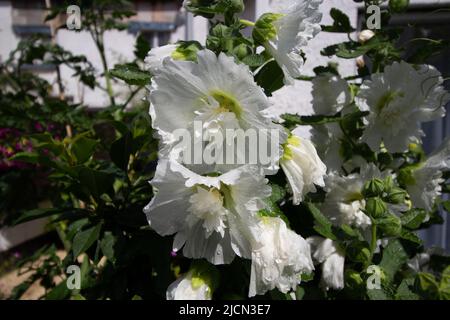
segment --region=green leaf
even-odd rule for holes
[[[408,256],[405,250],[401,244],[400,241],[395,239],[396,240],[390,240],[387,246],[383,251],[382,259],[379,265],[391,281],[393,280],[396,273],[408,259]]]
[[[133,151],[133,138],[131,133],[127,131],[127,133],[117,140],[111,145],[110,152],[111,159],[114,163],[118,167],[124,171],[126,171],[128,166],[130,156]]]
[[[48,300],[62,300],[68,297],[70,293],[70,290],[68,289],[66,281],[62,281],[62,282],[52,289],[51,291],[46,294],[45,299]]]
[[[40,155],[34,152],[19,152],[10,158],[10,160],[26,162],[27,163],[35,164],[39,163],[41,158]]]
[[[150,44],[143,35],[144,34],[139,34],[139,35],[136,40],[134,53],[137,59],[141,60],[143,61],[147,55],[151,48]]]
[[[246,57],[242,59],[242,62],[252,68],[255,68],[260,66],[264,64],[266,60],[264,56],[257,54],[250,54],[252,55],[247,55]]]
[[[447,266],[443,273],[442,274],[441,280],[439,286],[439,292],[441,299],[446,300],[450,300],[450,266]]]
[[[429,299],[437,299],[439,296],[439,286],[434,275],[433,274],[421,272],[422,273],[418,273],[415,283],[415,286],[423,296]]]
[[[104,193],[111,191],[113,186],[114,178],[111,174],[96,170],[91,169],[86,167],[82,167],[79,171],[78,175],[81,186],[85,189],[85,191],[88,195],[92,195],[94,198],[98,199]]]
[[[313,203],[308,202],[306,205],[308,209],[313,216],[315,223],[314,230],[324,237],[334,240],[336,240],[336,237],[333,232],[332,224],[327,217],[324,216],[317,208]]]
[[[413,209],[401,215],[401,221],[403,226],[409,229],[414,230],[418,228],[422,223],[426,216],[426,214],[425,210],[421,209]]]
[[[443,202],[442,201],[443,208],[444,208],[446,212],[450,213],[450,200],[448,200]]]
[[[108,231],[104,234],[103,238],[100,243],[100,247],[102,251],[102,252],[110,261],[115,262],[116,258],[114,248],[116,241],[116,239],[112,232]]]
[[[44,208],[40,209],[35,209],[28,211],[26,211],[20,215],[17,219],[13,221],[13,225],[15,225],[29,221],[38,219],[50,216],[55,214],[61,212],[61,209],[53,208]]]
[[[380,49],[387,46],[390,43],[383,40],[375,36],[365,43],[361,44],[353,41],[345,42],[329,46],[325,48],[320,53],[325,56],[330,56],[335,55],[338,57],[346,59],[353,59],[366,54],[371,50]]]
[[[98,144],[98,141],[82,136],[77,136],[79,137],[75,137],[73,142],[71,146],[71,151],[79,164],[86,162],[92,155],[95,149]]]
[[[274,183],[270,184],[272,191],[270,198],[271,201],[276,203],[282,200],[283,200],[286,195],[286,189],[276,184],[272,184]]]
[[[263,66],[259,72],[255,75],[255,80],[258,85],[264,89],[266,95],[270,96],[275,91],[283,87],[284,83],[283,84],[284,75],[282,70],[279,66],[276,61],[272,60]]]
[[[364,264],[371,260],[371,254],[369,246],[367,242],[365,241],[354,241],[346,248],[346,253],[351,260],[357,262],[363,263]]]
[[[330,15],[333,19],[333,25],[331,26],[322,26],[322,31],[328,32],[349,33],[355,31],[355,30],[351,25],[349,17],[344,13],[336,8],[332,8],[330,11]]]
[[[280,116],[285,121],[283,124],[286,128],[291,129],[295,128],[296,126],[303,125],[317,125],[340,121],[342,118],[340,114],[338,114],[331,116],[320,115],[306,116],[301,116],[294,114],[284,114]]]
[[[94,242],[98,240],[100,233],[102,225],[101,224],[97,224],[97,225],[89,228],[76,234],[73,240],[72,249],[74,256],[74,257],[78,257],[81,253],[83,253],[91,247]]]
[[[416,293],[413,291],[414,285],[414,278],[404,278],[397,289],[397,291],[395,297],[396,300],[419,300],[420,296]]]
[[[126,82],[127,84],[132,85],[144,86],[150,83],[151,79],[151,75],[147,72],[139,69],[139,67],[135,64],[124,64],[120,65],[116,65],[113,69],[109,71],[111,75]]]
[[[381,285],[381,289],[369,289],[367,290],[367,294],[370,300],[393,300],[393,299],[395,292],[392,287],[388,284],[386,283],[382,283]]]
[[[400,237],[403,239],[410,241],[418,245],[421,245],[423,242],[415,233],[410,231],[404,230],[402,230]]]
[[[283,212],[275,202],[273,202],[269,199],[268,199],[264,202],[266,202],[266,208],[259,211],[258,212],[259,215],[263,217],[281,218],[286,224],[289,228],[290,224],[290,223],[288,219]]]

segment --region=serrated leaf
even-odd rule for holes
[[[407,279],[403,279],[397,290],[395,297],[398,300],[419,300],[420,296],[411,289],[414,287],[414,278],[405,278]]]
[[[315,223],[314,230],[324,237],[334,240],[336,240],[336,237],[333,232],[332,224],[327,217],[324,216],[313,203],[308,202],[306,205],[310,212],[313,216]]]
[[[426,212],[424,210],[418,209],[412,209],[401,216],[401,221],[403,226],[409,229],[417,229],[422,223],[426,216]]]
[[[390,280],[392,281],[395,275],[404,263],[408,260],[408,256],[405,250],[401,244],[400,241],[395,239],[390,241],[388,245],[384,248],[383,252],[382,259],[379,265],[383,270]]]
[[[126,82],[128,84],[133,85],[144,86],[150,83],[151,79],[151,75],[147,72],[139,69],[138,65],[132,64],[126,64],[122,65],[116,65],[113,69],[109,71],[111,75]]]
[[[420,245],[424,242],[414,233],[406,230],[402,230],[400,237],[403,239],[410,241],[419,245]]]

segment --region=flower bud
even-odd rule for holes
[[[365,183],[364,187],[362,192],[365,197],[372,197],[381,196],[384,190],[384,182],[380,179],[375,178]]]
[[[387,209],[387,207],[385,203],[381,198],[377,197],[374,197],[367,199],[366,203],[365,210],[369,216],[373,218],[377,218],[381,217],[386,213]]]
[[[385,236],[396,236],[400,235],[402,228],[402,226],[401,219],[391,214],[389,214],[384,217],[376,221],[377,225],[378,228],[383,232]]]
[[[389,203],[397,204],[404,203],[407,194],[405,190],[402,189],[397,187],[393,187],[390,191],[386,199]]]
[[[364,43],[368,41],[373,37],[375,36],[375,34],[372,30],[366,29],[362,31],[361,31],[358,36],[358,39],[360,43]]]

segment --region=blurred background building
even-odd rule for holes
[[[124,31],[111,31],[106,34],[105,43],[110,69],[114,64],[132,60],[136,35],[143,35],[153,47],[160,46],[180,40],[196,40],[204,44],[208,30],[208,21],[200,17],[194,17],[182,9],[182,0],[136,0],[132,3],[137,14],[130,19],[128,29]],[[11,1],[0,1],[0,61],[7,59],[10,52],[15,49],[20,40],[37,33],[43,34],[74,54],[85,55],[97,70],[102,70],[102,63],[91,36],[85,31],[77,32],[61,29],[55,32],[51,23],[43,22],[50,6],[57,4],[56,0],[15,0]],[[450,40],[450,0],[410,0],[411,7],[406,13],[395,16],[391,21],[391,26],[409,26],[401,41],[405,42],[414,37],[426,37]],[[310,44],[306,51],[307,61],[304,71],[305,75],[313,75],[312,69],[319,65],[325,65],[330,61],[338,62],[341,75],[346,76],[356,74],[356,64],[354,60],[346,60],[321,56],[320,51],[326,46],[347,40],[347,35],[321,32]],[[299,80],[295,86],[283,89],[275,93],[275,97],[284,102],[284,109],[272,111],[278,113],[297,113],[305,115],[311,113],[311,84]],[[109,103],[108,98],[104,92],[88,88],[72,76],[72,71],[63,67],[61,72],[66,91],[74,103],[82,103],[92,108],[101,108]],[[329,12],[332,7],[338,8],[348,15],[353,26],[360,26],[363,14],[360,1],[344,0],[325,0],[321,7],[323,14],[322,24],[326,25],[333,24]],[[445,137],[450,136],[450,117],[424,125],[424,130],[427,134],[424,147],[429,151],[437,147]],[[445,216],[446,222],[441,226],[436,226],[422,235],[428,245],[438,245],[450,249],[450,220]],[[246,0],[245,19],[254,20],[263,13],[269,10],[271,0]],[[432,58],[429,62],[438,68],[446,79],[450,76],[450,50]],[[33,70],[51,82],[56,80],[56,74],[50,65],[33,66]],[[308,135],[308,128],[303,128],[300,133]],[[84,8],[80,8],[82,17]],[[449,81],[446,86],[450,90]],[[358,35],[352,34],[353,39]]]

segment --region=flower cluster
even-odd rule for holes
[[[320,273],[323,290],[340,290],[344,288],[344,272],[347,261],[368,267],[384,240],[397,235],[415,242],[412,226],[401,219],[414,207],[430,212],[442,190],[443,172],[450,167],[449,140],[426,160],[412,165],[412,158],[417,159],[414,147],[421,143],[421,123],[437,119],[445,115],[444,105],[450,99],[442,85],[443,81],[438,71],[431,66],[394,62],[362,82],[349,84],[330,66],[313,78],[313,126],[311,140],[294,134],[291,124],[303,124],[301,117],[290,115],[285,123],[275,123],[266,110],[271,106],[266,87],[262,88],[259,69],[243,62],[238,53],[225,52],[210,38],[205,48],[196,43],[179,43],[151,50],[146,60],[147,68],[153,76],[149,89],[150,111],[153,126],[160,141],[158,167],[151,183],[155,195],[144,210],[151,228],[163,236],[174,235],[173,252],[181,251],[186,258],[209,261],[209,267],[202,267],[202,277],[193,267],[168,288],[168,299],[211,299],[214,288],[211,279],[205,276],[215,265],[230,264],[237,257],[252,260],[248,296],[260,295],[274,289],[284,293],[294,293],[302,280]],[[253,41],[264,50],[267,64],[276,63],[288,86],[300,77],[304,58],[302,49],[320,30],[319,0],[275,1],[272,12],[264,14],[254,24],[245,20],[244,25],[253,27]],[[309,229],[303,238],[283,211],[306,207],[315,220],[314,232]],[[267,145],[271,146],[267,163],[258,160],[241,163],[235,159],[250,159],[252,150]],[[207,11],[195,1],[184,1],[187,9],[206,16],[210,10],[221,10],[220,1],[215,1]],[[239,143],[239,131],[264,133],[243,149],[235,148]],[[187,137],[202,138],[191,143],[179,143]],[[194,152],[193,162],[184,156]],[[417,226],[431,217],[423,216]],[[321,269],[315,269],[314,264],[321,264]]]

